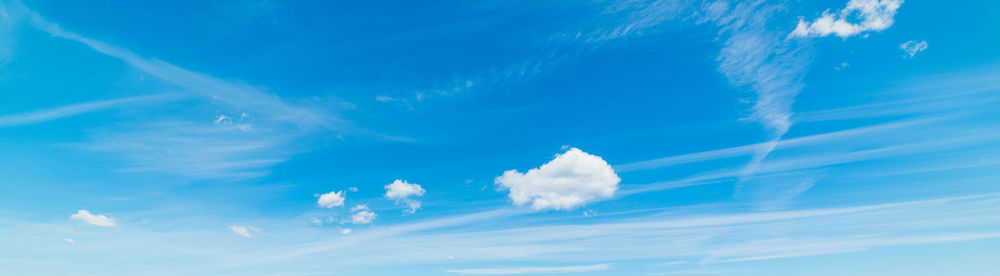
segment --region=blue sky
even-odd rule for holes
[[[884,0],[793,1],[506,1],[376,2],[218,1],[1,1],[0,9],[0,275],[526,275],[992,275],[1000,273],[1000,174],[1000,55],[996,55],[1000,3]]]

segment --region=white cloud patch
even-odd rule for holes
[[[255,232],[259,232],[260,231],[256,228],[252,226],[245,226],[231,225],[233,226],[229,226],[229,229],[235,233],[241,236],[249,238],[252,237],[251,231]]]
[[[71,219],[83,221],[89,224],[105,227],[111,227],[118,226],[114,219],[110,217],[110,214],[95,215],[86,210],[78,210],[78,212],[70,216]]]
[[[893,18],[897,10],[903,2],[902,0],[850,0],[844,9],[836,13],[832,13],[828,10],[823,12],[822,16],[810,22],[800,18],[798,25],[789,36],[794,37],[821,37],[833,34],[845,38],[868,31],[881,31],[893,25]]]
[[[446,270],[446,272],[467,275],[501,275],[524,274],[543,274],[566,273],[573,273],[586,272],[601,271],[609,269],[612,266],[609,264],[594,264],[596,265],[576,266],[537,267],[515,267],[493,268],[459,269],[454,269]]]
[[[904,58],[912,58],[917,54],[927,49],[928,45],[926,41],[918,41],[910,40],[900,45],[900,49],[905,52]]]
[[[340,230],[340,233],[343,235],[347,235],[352,233],[352,229],[348,228],[344,228]]]
[[[376,214],[368,209],[367,205],[359,204],[352,208],[351,211],[355,213],[351,217],[351,222],[355,224],[368,224],[372,222],[375,218]]]
[[[320,195],[317,203],[320,207],[327,208],[339,207],[344,205],[345,197],[343,191],[332,191],[325,194]]]
[[[592,155],[575,148],[571,148],[566,152],[557,156],[551,161],[538,168],[532,169],[525,173],[521,173],[516,170],[508,170],[494,180],[496,184],[509,191],[509,198],[517,205],[522,206],[530,203],[531,207],[536,210],[570,210],[600,198],[610,198],[618,188],[619,178],[608,163],[598,156]]]
[[[67,242],[67,243],[74,244],[76,243],[76,241],[70,238],[67,238],[63,240]]]
[[[406,182],[408,181],[398,179],[390,184],[383,187],[387,190],[384,197],[388,199],[395,200],[397,204],[404,203],[408,208],[404,212],[412,214],[421,207],[421,202],[409,197],[419,197],[425,194],[425,190],[420,185]]]

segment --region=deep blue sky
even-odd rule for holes
[[[1000,55],[996,55],[1000,5],[992,1],[961,2],[882,0],[798,1],[443,1],[439,2],[195,1],[24,1],[0,2],[0,275],[491,275],[504,274],[655,275],[991,275],[1000,273],[1000,187],[1000,112]]]

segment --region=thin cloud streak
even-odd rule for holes
[[[462,275],[504,275],[527,274],[543,274],[566,273],[591,272],[596,271],[602,271],[611,268],[611,264],[594,264],[596,265],[576,266],[537,267],[519,267],[497,268],[485,268],[463,269],[453,269],[445,270],[445,272],[461,274]]]
[[[6,127],[26,125],[41,123],[78,115],[120,107],[124,106],[150,104],[157,104],[182,99],[178,94],[163,94],[159,95],[138,96],[109,100],[86,102],[53,108],[3,116],[0,116],[0,128]]]

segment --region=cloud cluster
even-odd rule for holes
[[[536,210],[570,210],[600,198],[610,198],[618,188],[619,178],[609,164],[600,157],[586,153],[576,148],[571,148],[566,152],[557,156],[551,161],[538,168],[532,169],[525,173],[521,173],[516,170],[508,170],[495,179],[495,183],[505,190],[509,190],[509,198],[517,205],[522,206],[530,203],[531,207]]]
[[[76,213],[70,216],[71,219],[83,221],[89,224],[105,227],[112,227],[117,226],[117,222],[107,214],[95,215],[86,210],[81,209]]]
[[[391,184],[384,186],[386,192],[383,197],[391,200],[395,200],[397,204],[404,203],[408,208],[403,211],[412,215],[421,205],[421,201],[409,198],[423,196],[425,190],[418,184],[409,183],[404,180],[397,179]]]
[[[345,197],[343,191],[331,191],[331,192],[320,195],[317,203],[320,207],[327,208],[339,207],[344,205]]]
[[[893,25],[893,18],[897,10],[903,2],[902,0],[850,0],[844,9],[836,13],[830,13],[828,9],[818,18],[810,22],[801,18],[797,26],[789,36],[794,37],[821,37],[833,34],[845,38],[867,31],[881,31]],[[858,20],[861,22],[848,22],[852,19]]]

